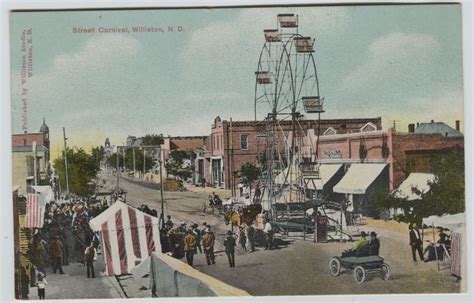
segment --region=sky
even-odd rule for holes
[[[321,97],[325,97],[325,112],[321,118],[345,118],[382,117],[384,129],[390,127],[395,119],[399,130],[406,131],[408,123],[443,121],[454,127],[455,120],[463,120],[461,5],[378,5],[374,6],[337,6],[211,9],[20,12],[11,14],[12,133],[21,133],[22,95],[20,35],[24,29],[32,28],[33,74],[26,84],[28,108],[28,132],[39,131],[44,116],[50,129],[53,158],[62,146],[62,127],[66,128],[69,145],[87,147],[102,144],[107,136],[113,144],[123,144],[129,134],[139,136],[151,133],[169,135],[209,135],[214,117],[219,116],[223,119],[248,120],[254,119],[255,77],[259,55],[264,43],[263,29],[275,27],[277,13],[298,13],[300,33],[315,38],[314,58],[317,66]],[[164,33],[132,33],[132,26],[163,27]],[[98,33],[100,28],[129,27],[129,33]],[[95,33],[73,33],[73,27],[95,28]],[[166,32],[169,26],[174,28],[174,32]]]

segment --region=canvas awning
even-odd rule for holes
[[[443,227],[449,229],[453,231],[461,231],[465,223],[465,214],[463,213],[457,213],[459,214],[450,215],[436,216],[432,216],[425,218],[423,218],[423,224],[429,226],[439,227]]]
[[[431,186],[428,184],[434,182],[436,179],[435,175],[428,173],[411,173],[400,185],[393,193],[394,197],[404,199],[411,201],[421,199],[420,194],[413,192],[413,188],[416,188],[419,192],[425,193],[429,191]]]
[[[130,270],[150,256],[153,251],[161,252],[161,247],[159,229],[159,219],[144,213],[124,203],[117,201],[106,210],[89,222],[90,227],[94,231],[102,232],[102,244],[106,267],[106,272],[107,276],[126,274],[130,273]]]
[[[52,190],[51,186],[47,185],[48,186],[32,186],[33,189],[38,193],[40,193],[44,195],[46,202],[50,202],[55,200],[53,189]]]
[[[308,189],[318,190],[322,190],[324,185],[341,169],[342,165],[343,164],[321,164],[319,167],[319,174],[320,178],[319,179],[305,178],[304,181],[307,186]]]
[[[344,176],[338,184],[334,186],[333,191],[337,193],[358,194],[365,194],[367,189],[376,179],[382,172],[386,166],[386,164],[362,163],[352,164]]]

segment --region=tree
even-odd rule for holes
[[[93,147],[91,150],[91,155],[93,160],[96,165],[100,168],[100,163],[103,161],[104,157],[104,147],[102,146],[96,146],[98,147]]]
[[[148,134],[143,137],[143,142],[142,140],[143,145],[160,145],[164,143],[163,135],[149,134]]]
[[[465,211],[465,186],[464,163],[464,152],[456,151],[436,155],[431,158],[431,164],[432,172],[436,177],[435,181],[429,183],[431,189],[424,193],[419,191],[417,188],[412,188],[413,193],[419,195],[421,199],[411,201],[400,198],[396,198],[393,194],[387,195],[377,195],[375,206],[379,209],[399,208],[403,210],[403,214],[395,216],[395,220],[401,222],[422,224],[422,218],[434,215],[455,214]]]
[[[169,157],[165,164],[168,173],[170,173],[175,176],[179,177],[180,179],[185,180],[192,176],[193,168],[192,157],[188,152],[174,150],[170,152]]]
[[[94,179],[96,178],[99,168],[93,155],[85,152],[84,149],[75,147],[67,149],[68,172],[70,192],[82,196],[94,193],[95,188]],[[59,175],[59,180],[62,188],[66,188],[66,176],[64,158],[64,151],[61,157],[54,160],[53,165],[57,174]]]
[[[248,185],[250,185],[253,181],[258,180],[259,177],[261,173],[261,169],[255,165],[249,162],[247,162],[241,166],[240,172],[244,182]]]

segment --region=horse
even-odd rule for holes
[[[227,225],[231,223],[234,225],[239,226],[243,223],[247,225],[251,225],[255,220],[256,216],[262,212],[262,208],[261,204],[252,204],[242,209],[242,214],[240,214],[236,211],[232,210],[232,209],[224,213],[224,218],[226,226]]]

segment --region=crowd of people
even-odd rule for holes
[[[96,256],[96,250],[99,245],[99,237],[90,229],[89,221],[101,213],[108,208],[107,200],[103,199],[93,203],[89,200],[76,197],[72,197],[66,201],[51,201],[45,205],[44,222],[43,227],[33,229],[30,235],[29,249],[27,253],[27,257],[32,265],[30,273],[24,277],[22,282],[27,285],[33,286],[37,286],[39,299],[45,299],[46,277],[49,267],[53,274],[64,274],[63,266],[66,266],[74,262],[79,262],[87,265],[88,273],[88,277],[95,277],[92,263]],[[25,286],[22,292],[22,298],[27,298],[29,290]]]
[[[204,253],[208,265],[215,264],[216,260],[215,253],[216,236],[210,225],[204,222],[201,227],[196,223],[188,225],[186,222],[174,223],[169,215],[168,215],[160,234],[161,238],[162,251],[178,259],[186,258],[187,263],[191,266],[194,266],[194,256],[199,253]],[[249,251],[251,252],[255,251],[256,228],[252,225],[241,225],[235,235],[232,231],[228,231],[222,243],[225,248],[225,252],[228,257],[230,267],[235,267],[235,248],[238,244],[245,252]],[[273,235],[270,223],[266,222],[266,231],[264,230],[267,241],[266,249],[273,247]]]

